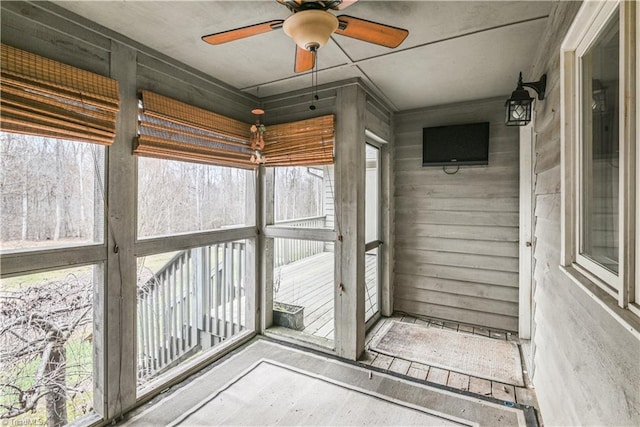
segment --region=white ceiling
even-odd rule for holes
[[[530,69],[537,44],[545,28],[552,2],[540,1],[425,1],[361,0],[343,11],[335,12],[408,29],[410,35],[397,49],[391,49],[336,35],[319,52],[319,85],[359,76],[394,108],[399,111],[453,102],[507,95],[516,87],[518,71]],[[282,93],[311,86],[310,73],[296,75],[293,71],[295,44],[280,30],[217,46],[207,45],[200,36],[275,19],[284,19],[290,14],[287,8],[273,0],[251,1],[55,1],[58,5],[214,77],[240,90],[261,97]]]

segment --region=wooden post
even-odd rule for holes
[[[260,302],[261,285],[258,272],[260,271],[260,249],[262,233],[257,233],[256,237],[252,239],[246,239],[243,254],[244,260],[242,264],[244,277],[245,295],[244,311],[245,315],[245,327],[250,330],[255,331],[260,331]],[[259,170],[249,175],[250,176],[247,180],[246,197],[246,209],[247,215],[246,224],[255,224],[257,230],[259,230],[261,215],[261,203],[259,202],[261,193],[259,180],[261,175]],[[240,323],[241,315],[242,314],[238,313],[238,322]]]
[[[533,153],[535,113],[533,111],[533,119],[528,126],[520,128],[520,151],[519,167],[520,171],[519,224],[519,292],[518,331],[520,339],[527,340],[531,339],[532,309],[532,249],[533,236],[532,232],[533,198],[532,194],[533,172]]]
[[[356,84],[338,88],[337,95],[336,148],[336,228],[339,237],[336,243],[335,294],[335,350],[338,355],[347,359],[356,360],[364,349],[365,328],[364,295],[365,280],[364,273],[364,250],[365,230],[364,226],[365,160],[365,126],[366,96],[364,90]]]
[[[111,41],[111,77],[119,81],[120,97],[121,104],[117,122],[115,143],[108,148],[108,192],[109,208],[107,214],[108,222],[105,239],[107,244],[107,273],[109,284],[104,291],[104,297],[96,303],[104,305],[104,330],[99,330],[96,343],[97,361],[104,360],[106,370],[103,381],[95,381],[98,386],[105,385],[102,391],[104,402],[96,402],[96,409],[105,405],[104,417],[108,419],[116,418],[136,403],[136,355],[136,318],[137,296],[136,258],[134,252],[134,238],[136,231],[135,199],[136,165],[135,157],[131,155],[133,139],[136,135],[136,122],[138,103],[136,89],[136,74],[137,54],[135,49],[115,41]],[[99,361],[95,368],[95,372],[101,375],[102,370]]]
[[[392,167],[393,163],[393,151],[386,139],[384,143],[380,145],[380,166],[382,173],[380,194],[381,200],[380,205],[380,238],[383,243],[378,248],[379,264],[380,272],[377,274],[380,281],[379,290],[381,294],[380,299],[380,313],[384,316],[391,316],[393,312],[393,249],[394,245],[393,214],[393,171]]]
[[[274,182],[275,172],[273,168],[268,169],[261,165],[259,173],[260,177],[259,184],[259,199],[261,207],[261,217],[258,223],[261,231],[259,236],[260,246],[260,263],[262,296],[261,305],[262,312],[261,321],[261,331],[262,333],[273,324],[273,291],[274,239],[265,237],[264,232],[266,226],[274,224]]]

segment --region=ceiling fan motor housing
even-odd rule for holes
[[[302,10],[288,17],[284,22],[283,29],[286,34],[293,39],[298,46],[306,50],[314,50],[324,46],[333,32],[338,28],[338,20],[336,16],[329,12],[321,10]]]

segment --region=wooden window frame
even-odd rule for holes
[[[619,96],[619,147],[620,151],[619,200],[619,271],[617,275],[611,272],[580,254],[579,242],[581,221],[581,181],[582,167],[580,158],[584,141],[582,135],[582,71],[580,59],[601,33],[612,16],[619,10],[620,38],[620,93],[638,94],[636,79],[639,66],[636,41],[638,29],[637,20],[640,15],[634,2],[613,1],[609,2],[584,2],[566,36],[561,48],[561,192],[562,196],[561,213],[561,240],[560,267],[570,278],[618,319],[627,325],[640,337],[639,308],[639,293],[636,285],[640,263],[639,245],[640,217],[638,170],[640,152],[636,127],[639,117],[636,110],[636,96]]]
[[[94,280],[92,284],[94,293],[92,321],[94,334],[99,335],[99,331],[104,330],[106,322],[100,311],[103,304],[108,279],[106,274],[108,257],[107,250],[107,244],[108,236],[106,226],[106,204],[102,202],[102,208],[94,213],[96,219],[101,218],[103,238],[101,242],[90,243],[68,246],[59,246],[35,249],[0,251],[0,258],[2,266],[0,277],[4,279],[60,270],[72,269],[84,266],[92,266],[97,270],[94,274],[94,279],[99,278],[98,283]],[[71,421],[71,424],[81,424],[92,425],[98,423],[106,417],[104,390],[104,373],[107,361],[107,356],[103,350],[102,344],[94,335],[92,339],[94,343],[92,348],[93,390],[93,410],[87,414],[79,416]],[[99,179],[106,179],[107,157],[108,151],[106,146],[101,157],[100,168],[103,176]],[[78,140],[67,140],[75,144],[84,144],[88,143]],[[27,132],[19,132],[28,135],[34,135]],[[102,198],[102,193],[95,196]]]
[[[143,402],[158,394],[162,390],[187,378],[207,365],[253,337],[258,329],[258,318],[255,312],[259,299],[256,275],[258,274],[258,230],[255,224],[230,227],[212,230],[206,230],[140,238],[137,234],[138,230],[138,216],[136,211],[135,220],[135,236],[133,243],[133,259],[169,252],[201,248],[207,246],[229,243],[243,239],[246,244],[245,284],[246,282],[246,305],[255,309],[246,311],[246,329],[225,341],[179,363],[168,371],[162,374],[140,387],[133,380],[136,390],[136,402]],[[235,167],[251,174],[246,183],[254,197],[247,197],[247,215],[253,218],[254,224],[257,217],[258,174],[242,165],[221,165],[216,162],[202,162],[214,166]],[[138,164],[136,160],[134,177],[135,189],[135,206],[137,206],[140,189],[138,183]],[[156,156],[161,159],[181,162],[194,162],[190,159]]]

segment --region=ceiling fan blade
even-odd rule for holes
[[[210,44],[215,45],[221,44],[256,35],[268,32],[282,27],[284,20],[275,20],[266,22],[235,29],[226,31],[203,36],[202,40]]]
[[[384,46],[394,48],[400,45],[405,40],[409,33],[408,30],[390,26],[366,20],[345,15],[338,16],[339,26],[335,33],[349,37]]]
[[[312,70],[315,64],[315,54],[296,45],[296,50],[294,72],[299,73],[307,71]]]

